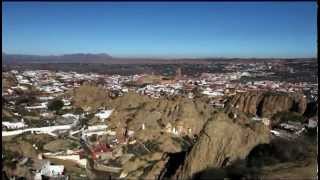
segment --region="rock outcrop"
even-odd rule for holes
[[[85,84],[75,89],[71,93],[73,99],[72,101],[74,106],[82,108],[84,110],[94,112],[103,107],[107,109],[115,109],[109,119],[108,124],[111,128],[113,127],[117,128],[126,127],[130,130],[136,131],[141,130],[143,123],[146,129],[158,130],[164,130],[166,127],[171,130],[174,128],[178,131],[182,131],[191,135],[198,134],[203,127],[203,125],[210,117],[213,110],[208,104],[199,99],[193,100],[183,97],[164,98],[154,99],[146,96],[142,96],[132,92],[127,93],[122,96],[115,98],[110,98],[109,94],[106,89],[92,84]]]
[[[132,154],[136,155],[124,164],[120,175],[126,179],[158,179],[165,175],[168,164],[172,154],[174,154],[188,151],[193,143],[191,137],[198,135],[203,128],[203,126],[212,116],[214,109],[205,102],[199,99],[194,100],[182,97],[164,97],[156,99],[130,92],[113,99],[104,99],[113,110],[111,115],[106,122],[111,130],[115,131],[120,140],[123,138],[123,129],[126,129],[134,136],[136,143],[131,145],[126,148],[125,154]],[[87,120],[91,122],[92,118]],[[102,103],[102,107],[105,105]]]
[[[164,153],[156,152],[157,153],[153,153],[138,157],[133,158],[128,161],[123,167],[123,171],[122,171],[120,176],[126,177],[124,178],[127,179],[158,179],[159,176],[167,161],[168,161],[168,157]]]
[[[16,86],[18,83],[17,79],[15,77],[12,73],[2,73],[2,77],[3,89],[7,89],[11,87]]]
[[[71,92],[70,93],[73,98],[73,103],[75,107],[79,107],[87,111],[95,111],[100,107],[108,105],[110,100],[109,96],[106,90],[102,87],[94,85],[89,84],[85,84],[75,89]]]
[[[69,149],[71,149],[77,146],[78,144],[79,143],[72,142],[68,140],[61,139],[57,139],[57,140],[52,141],[48,143],[43,146],[43,149],[50,152],[54,152],[63,151]]]
[[[22,157],[22,156],[26,157],[33,158],[37,157],[37,152],[31,143],[30,143],[26,141],[20,140],[22,141],[15,142],[11,142],[5,143],[3,144],[5,149],[3,150],[6,152],[10,152],[15,154],[16,158]]]
[[[259,104],[263,98],[263,93],[259,92],[249,92],[245,93],[241,93],[237,94],[229,99],[229,101],[226,107],[228,109],[235,108],[240,111],[243,112],[251,114],[256,114],[257,112],[257,108]]]
[[[112,128],[113,127],[117,128],[122,126],[126,126],[130,130],[137,132],[141,130],[143,125],[145,129],[141,132],[148,132],[148,138],[152,138],[152,134],[162,131],[173,130],[174,128],[177,132],[190,135],[190,136],[198,134],[202,129],[204,124],[211,116],[214,109],[201,100],[193,100],[181,97],[173,99],[159,98],[161,99],[153,99],[145,96],[141,96],[133,93],[128,93],[112,101],[112,107],[114,110],[108,121],[108,125]]]
[[[254,123],[247,126],[243,126],[237,123],[234,123],[226,114],[219,112],[213,116],[212,120],[208,121],[201,132],[198,140],[192,148],[186,159],[184,164],[181,170],[177,174],[178,179],[190,179],[195,175],[209,168],[222,168],[239,159],[244,159],[248,154],[256,145],[269,142],[269,133],[265,126],[259,123]]]
[[[306,111],[307,101],[303,94],[293,93],[284,93],[266,92],[250,91],[252,92],[240,93],[232,97],[226,107],[230,109],[231,108],[235,108],[242,112],[263,117],[271,117],[275,114],[279,112],[283,112],[288,111],[296,112],[302,114]]]

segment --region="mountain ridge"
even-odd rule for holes
[[[38,63],[96,63],[119,64],[167,64],[178,63],[176,64],[185,63],[198,63],[202,64],[202,63],[206,64],[212,61],[229,61],[227,60],[234,61],[241,61],[250,62],[263,61],[267,60],[270,61],[276,61],[307,60],[315,60],[315,58],[234,58],[216,57],[208,58],[210,57],[202,58],[170,58],[140,57],[142,58],[136,57],[116,57],[112,56],[107,53],[77,53],[57,55],[43,55],[21,54],[10,54],[3,52],[2,53],[3,64],[15,64]]]

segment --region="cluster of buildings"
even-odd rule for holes
[[[308,118],[308,123],[306,124],[299,122],[290,121],[283,123],[281,123],[278,127],[271,130],[271,133],[275,136],[281,137],[286,139],[290,139],[290,140],[294,139],[298,137],[309,128],[317,128],[318,122],[317,120],[310,118],[309,120]]]
[[[261,80],[242,82],[239,80],[243,77],[255,77],[262,73],[269,73],[262,70],[268,70],[272,68],[272,64],[263,64],[258,66],[255,64],[249,64],[244,71],[238,71],[222,73],[204,73],[199,77],[195,78],[182,76],[180,69],[180,74],[177,74],[175,78],[169,81],[165,79],[161,79],[157,81],[151,82],[143,83],[146,75],[133,75],[129,76],[111,75],[112,76],[92,73],[82,74],[74,72],[53,72],[44,70],[19,72],[15,71],[8,72],[14,74],[17,81],[17,85],[9,88],[2,92],[3,95],[11,95],[15,89],[19,89],[25,92],[31,86],[46,94],[57,96],[73,88],[80,86],[83,81],[92,81],[103,85],[107,90],[118,91],[119,96],[131,90],[141,94],[156,98],[163,96],[188,95],[191,99],[192,95],[188,93],[193,89],[198,88],[202,94],[212,97],[217,97],[227,95],[233,95],[238,92],[253,90],[269,90],[283,92],[300,92],[308,94],[315,100],[317,97],[318,87],[317,83],[300,82],[296,83]],[[242,68],[243,64],[233,64],[224,68],[232,70]],[[135,87],[125,85],[129,82],[138,82],[145,85],[143,87],[139,86]]]
[[[3,137],[10,136],[14,136],[25,133],[38,134],[46,134],[56,137],[61,136],[72,139],[80,140],[81,144],[81,149],[67,149],[62,152],[47,153],[42,153],[38,160],[40,165],[36,168],[34,179],[40,179],[44,176],[53,178],[68,179],[64,172],[66,168],[60,164],[53,165],[45,158],[53,158],[63,160],[70,160],[85,168],[87,165],[88,156],[96,162],[96,168],[118,173],[121,171],[121,163],[125,163],[133,154],[124,153],[122,149],[122,145],[140,146],[147,151],[149,151],[144,144],[137,144],[133,135],[135,132],[127,130],[125,127],[113,130],[108,127],[106,121],[113,113],[113,109],[101,109],[92,115],[100,120],[95,125],[83,125],[80,121],[90,115],[86,113],[78,114],[73,111],[72,99],[62,96],[67,92],[79,86],[85,82],[94,82],[103,86],[108,91],[116,92],[120,96],[130,91],[153,98],[158,98],[170,96],[185,96],[191,99],[198,94],[210,97],[210,105],[216,107],[223,108],[225,104],[226,100],[225,96],[235,95],[236,93],[254,90],[269,90],[283,92],[302,92],[308,95],[308,99],[317,100],[318,84],[314,84],[305,82],[294,83],[271,81],[258,81],[243,82],[239,80],[243,77],[254,77],[258,74],[270,75],[270,72],[264,72],[273,68],[271,64],[266,63],[260,66],[253,64],[249,64],[249,67],[243,68],[241,64],[230,64],[224,68],[231,72],[221,73],[204,73],[198,78],[183,76],[180,68],[175,78],[169,80],[165,78],[159,78],[155,81],[145,80],[147,76],[142,74],[129,76],[109,75],[90,73],[83,74],[74,72],[56,72],[44,70],[17,72],[19,71],[2,72],[6,75],[10,74],[13,78],[12,86],[2,88],[2,96],[9,100],[5,106],[15,112],[12,119],[2,121]],[[277,136],[283,136],[290,137],[294,135],[298,135],[306,129],[303,124],[293,124],[290,122],[281,124],[279,129],[274,129],[270,132]],[[16,106],[17,100],[22,92],[27,92],[32,91],[37,92],[36,99],[31,103],[27,103],[22,107],[26,112],[19,112]],[[57,97],[62,97],[64,114],[57,115],[48,109],[49,103]],[[177,135],[184,134],[189,134],[193,129],[183,129],[180,125],[173,127],[170,123],[165,126],[165,132]],[[40,125],[36,127],[30,123],[30,113],[37,113],[32,117],[38,119]],[[260,121],[267,126],[271,126],[268,119],[254,117],[253,121]],[[317,120],[310,119],[307,127],[317,127]],[[136,86],[127,85],[131,83],[140,84]],[[141,129],[144,131],[145,127],[143,123]],[[26,119],[23,113],[28,114]],[[116,161],[121,157],[121,162]],[[240,72],[234,71],[235,69],[240,70]],[[107,138],[102,141],[101,138]]]
[[[178,93],[181,93],[183,87],[181,84],[177,83],[173,84],[163,84],[165,85],[159,84],[153,85],[151,84],[141,88],[139,88],[135,91],[140,94],[149,96],[155,98],[159,98],[162,96],[175,96],[180,94]]]

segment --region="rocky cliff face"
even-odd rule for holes
[[[265,117],[271,117],[278,112],[283,112],[288,111],[297,112],[302,115],[306,109],[307,101],[303,94],[291,93],[282,93],[260,92],[255,91],[251,92],[242,93],[238,94],[231,98],[228,104],[227,103],[227,108],[235,108],[242,112],[254,115]]]
[[[225,114],[219,112],[213,116],[212,120],[207,122],[204,128],[200,134],[199,139],[192,148],[190,152],[187,156],[186,160],[180,172],[177,172],[178,179],[190,179],[195,175],[209,168],[219,168],[224,167],[235,161],[239,159],[244,159],[248,154],[256,145],[269,142],[269,133],[267,129],[261,124],[256,123],[249,126],[243,126],[239,124],[235,123]]]

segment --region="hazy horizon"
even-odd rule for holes
[[[99,55],[108,55],[112,57],[113,58],[126,58],[130,59],[130,58],[134,59],[138,58],[153,59],[162,59],[166,60],[175,59],[211,59],[209,58],[218,59],[218,58],[225,59],[232,59],[236,58],[249,59],[315,59],[318,57],[306,57],[308,56],[302,57],[248,57],[228,57],[208,56],[183,56],[177,56],[179,57],[173,56],[127,56],[114,56],[111,54],[103,52],[101,53],[80,52],[71,53],[59,54],[23,54],[2,52],[7,55],[12,55],[31,56],[44,56],[42,57],[51,56],[55,56],[74,55]]]

